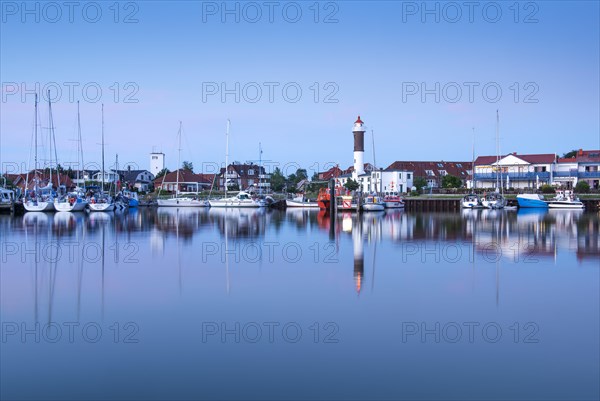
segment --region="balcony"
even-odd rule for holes
[[[475,180],[495,180],[499,178],[505,181],[508,174],[509,180],[520,180],[535,181],[537,176],[541,180],[550,180],[550,172],[525,172],[523,173],[475,173]]]
[[[579,172],[578,174],[578,178],[600,178],[600,171],[587,171],[583,172]]]

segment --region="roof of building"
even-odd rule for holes
[[[460,178],[466,177],[470,174],[468,172],[471,168],[471,162],[458,162],[436,161],[396,161],[386,168],[385,171],[399,170],[406,171],[412,171],[415,177],[437,177],[441,175],[438,171],[442,170],[446,171],[446,174],[456,176]],[[427,174],[427,171],[431,171],[433,174]]]
[[[142,173],[147,172],[153,177],[153,175],[147,170],[117,170],[117,171],[123,181],[128,182],[134,182],[136,181],[138,176]]]
[[[208,184],[212,184],[215,174],[196,174],[189,170],[183,169],[179,169],[179,183],[193,183]],[[177,183],[177,170],[155,179],[154,182],[155,186],[161,185],[163,182],[168,183]]]
[[[228,165],[228,171],[234,170],[240,177],[258,177],[259,173],[259,166],[260,168],[260,174],[265,174],[265,170],[264,166],[260,166],[256,164],[250,163],[246,163],[242,164],[238,163],[233,163]],[[225,167],[221,167],[219,175],[222,176],[225,171]],[[253,174],[248,173],[249,170],[253,170]]]
[[[571,163],[575,162],[579,163],[594,162],[600,162],[600,150],[585,150],[579,149],[574,157],[570,158],[557,158],[558,163]]]

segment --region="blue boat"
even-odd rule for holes
[[[139,201],[138,196],[136,192],[126,190],[122,190],[122,195],[124,199],[128,202],[129,207],[135,208],[139,206]]]
[[[517,196],[517,200],[520,208],[548,208],[548,204],[540,195],[536,194],[522,194]]]

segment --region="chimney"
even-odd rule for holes
[[[583,156],[583,150],[581,149],[579,149],[578,155],[581,156]]]
[[[513,156],[514,154],[516,157],[517,153],[518,152],[513,152]]]

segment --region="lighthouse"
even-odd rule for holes
[[[352,178],[356,181],[358,178],[358,176],[364,174],[364,137],[365,129],[364,124],[359,115],[353,126],[354,146],[354,170],[352,174]]]

